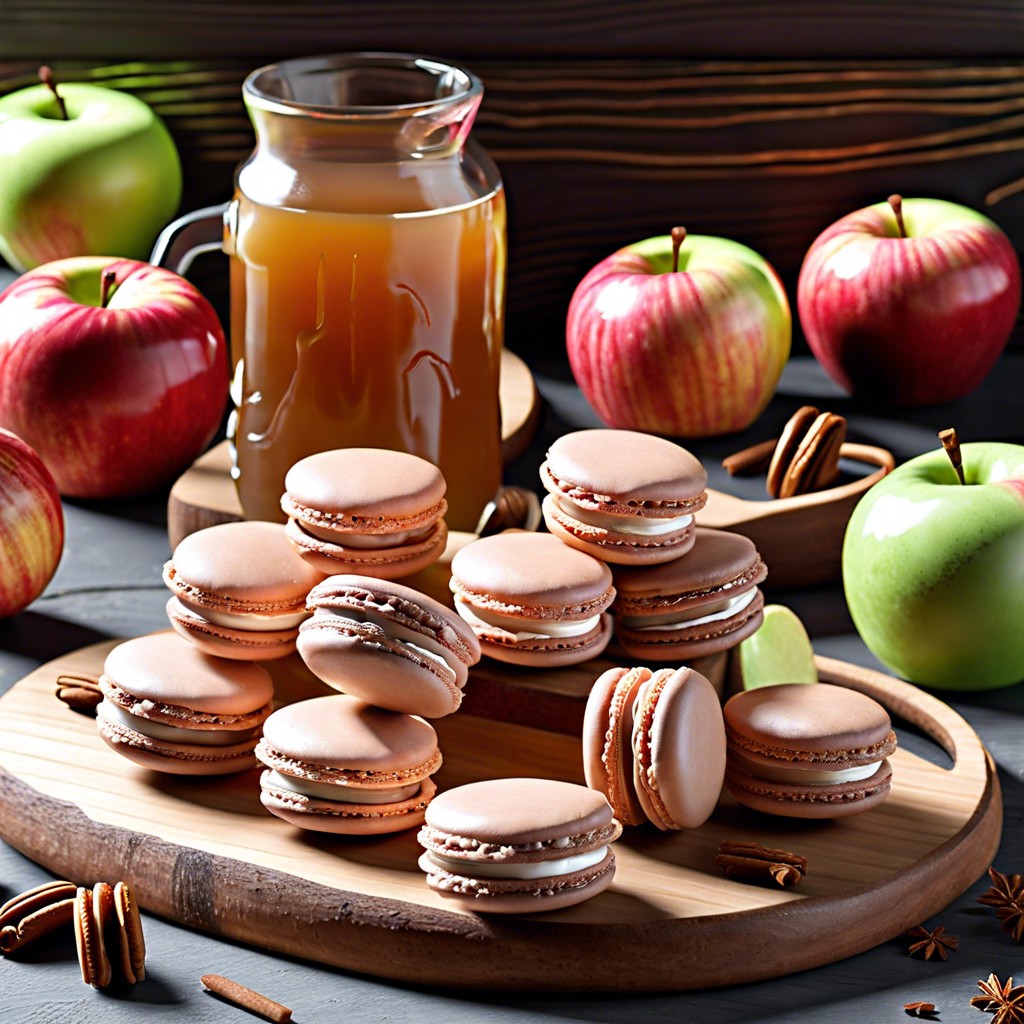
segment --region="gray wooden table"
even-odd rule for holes
[[[292,1007],[298,1024],[391,1021],[505,1022],[596,1021],[837,1022],[907,1021],[901,1006],[914,999],[934,1002],[945,1024],[985,1021],[969,1004],[979,977],[1024,975],[1024,949],[998,927],[992,911],[975,903],[988,882],[982,879],[933,920],[960,936],[960,950],[943,963],[909,959],[904,941],[894,941],[845,961],[796,975],[734,989],[626,998],[443,991],[405,987],[293,960],[205,935],[144,915],[149,956],[147,981],[126,994],[106,995],[81,984],[72,941],[45,942],[27,951],[18,961],[0,959],[0,1018],[7,1024],[45,1024],[166,1020],[205,1022],[253,1019],[204,992],[198,979],[207,971],[229,975]],[[164,494],[132,503],[66,503],[67,541],[62,565],[44,596],[26,611],[0,624],[0,692],[42,663],[86,644],[110,637],[127,637],[166,627],[160,569],[169,552],[164,521]],[[745,436],[689,446],[705,460],[716,486],[724,483],[715,467],[723,454],[770,435],[806,397],[848,414],[857,439],[890,446],[901,460],[932,447],[935,430],[955,422],[963,439],[1024,440],[1024,355],[1010,352],[982,391],[956,406],[893,419],[856,411],[830,387],[808,357],[792,361],[769,413]],[[1024,685],[991,694],[953,694],[946,697],[976,728],[998,764],[1005,805],[1005,830],[996,865],[1005,872],[1024,871]],[[770,594],[770,599],[790,604],[805,619],[819,653],[878,667],[852,630],[839,586]],[[509,470],[512,481],[533,484],[544,445],[562,430],[594,423],[571,383],[543,375],[539,379],[548,404],[540,434],[530,453]],[[46,872],[0,842],[0,900],[48,879]]]

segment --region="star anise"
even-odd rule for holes
[[[978,899],[979,903],[996,908],[996,916],[1004,928],[1018,942],[1024,941],[1024,881],[1020,874],[1006,875],[990,867],[988,873],[994,885]]]
[[[934,930],[930,931],[919,925],[905,932],[905,937],[912,940],[908,952],[911,956],[921,955],[925,960],[929,960],[936,956],[943,961],[947,959],[947,950],[955,951],[958,947],[958,936],[946,933],[944,926],[937,926]]]
[[[1014,986],[1012,976],[1003,984],[994,974],[990,974],[987,980],[977,982],[978,986],[983,994],[972,998],[971,1005],[983,1012],[993,1014],[993,1024],[1024,1024],[1024,985]]]

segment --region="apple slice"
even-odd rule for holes
[[[738,666],[743,689],[748,690],[764,686],[789,683],[816,683],[818,679],[812,647],[803,623],[791,609],[783,605],[769,604],[764,607],[764,622],[758,630],[739,644],[737,650]]]

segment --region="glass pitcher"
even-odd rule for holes
[[[410,451],[438,465],[447,479],[448,523],[454,529],[473,530],[483,509],[501,485],[501,436],[498,381],[503,336],[507,241],[502,181],[494,164],[469,135],[484,89],[474,74],[440,60],[394,54],[346,54],[284,61],[255,71],[244,81],[243,96],[258,138],[255,150],[237,172],[235,198],[224,211],[223,248],[230,257],[233,412],[229,424],[235,482],[246,518],[282,520],[279,504],[287,468],[308,454],[340,447],[382,447]]]

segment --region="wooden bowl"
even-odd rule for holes
[[[749,537],[756,545],[769,570],[767,585],[771,588],[792,588],[835,581],[840,578],[842,545],[847,524],[854,507],[865,493],[896,466],[891,452],[875,446],[846,442],[840,449],[840,458],[876,466],[874,472],[825,490],[782,499],[750,500],[709,489],[707,506],[698,514],[698,525],[733,531]],[[752,461],[762,448],[766,461],[777,444],[773,438],[750,450]]]

